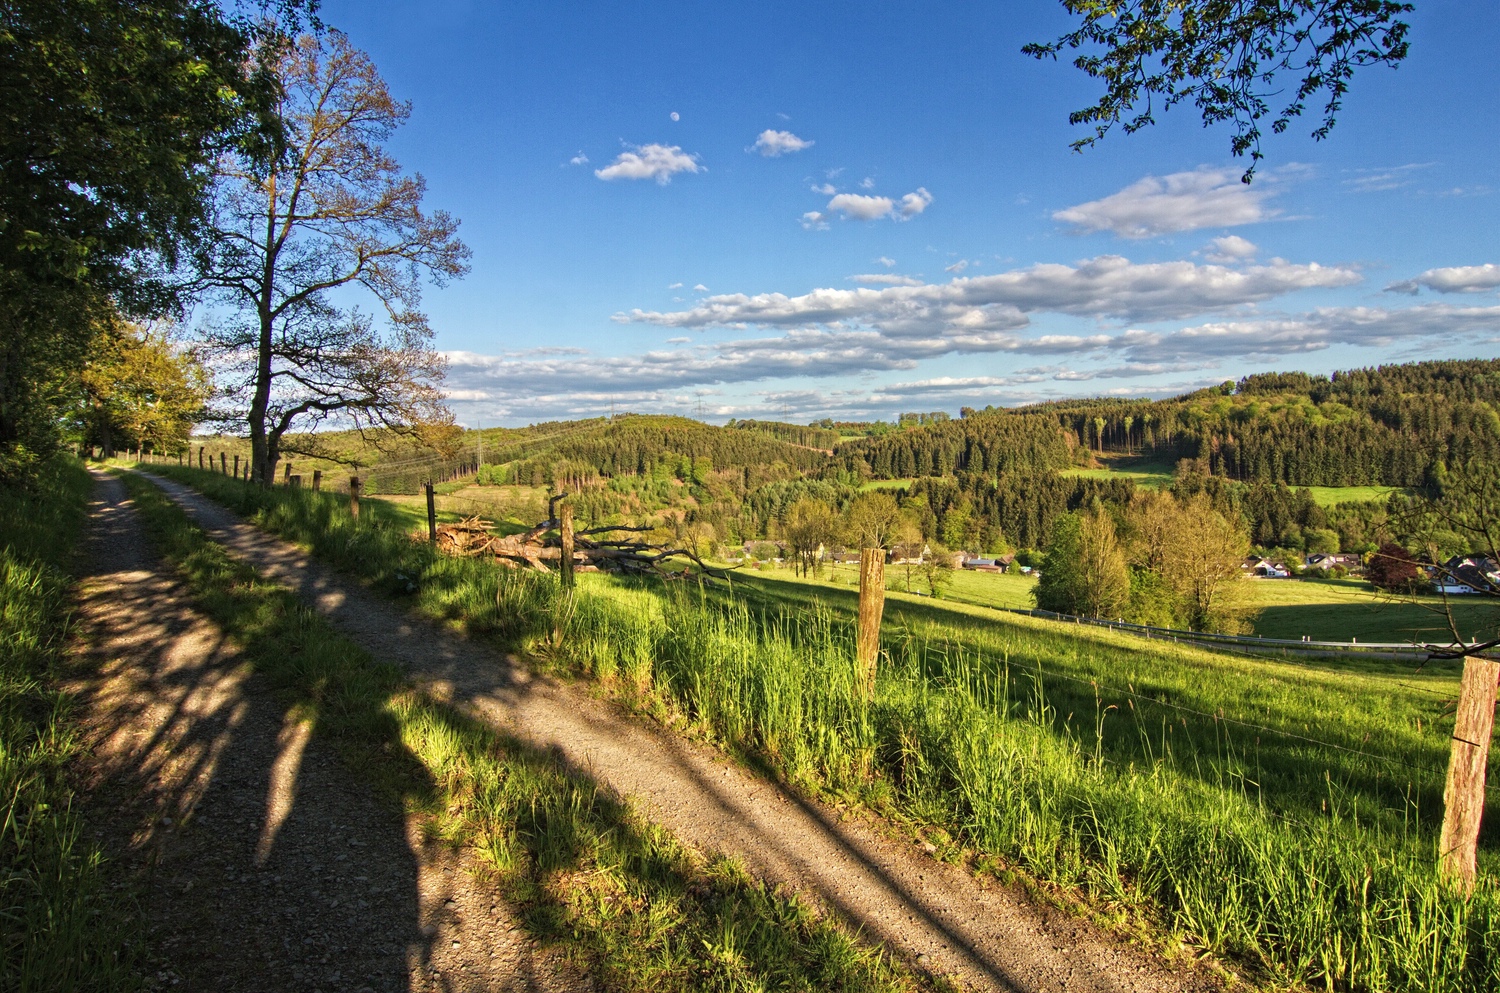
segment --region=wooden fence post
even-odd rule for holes
[[[321,480],[322,473],[320,469],[314,469],[312,476],[312,488],[313,492],[320,492]]]
[[[228,475],[227,454],[221,451],[220,456],[220,470],[223,475]]]
[[[574,510],[570,503],[564,502],[559,509],[560,523],[560,559],[559,563],[562,586],[567,590],[574,587]]]
[[[198,467],[201,471],[204,467],[205,449],[201,445],[198,452]]]
[[[234,467],[233,478],[238,480],[240,476],[240,465],[241,457],[237,453],[234,458]]]
[[[885,551],[879,548],[863,548],[860,554],[860,578],[856,643],[856,662],[866,698],[873,698],[880,631],[885,597],[884,582]]]
[[[350,508],[352,518],[357,521],[360,515],[360,499],[361,483],[358,475],[351,475],[349,484],[350,488]]]
[[[437,542],[434,484],[430,478],[425,484],[425,488],[429,541],[433,543]]]
[[[1497,689],[1500,678],[1500,662],[1467,656],[1464,666],[1444,798],[1444,815],[1440,845],[1441,871],[1466,894],[1473,889],[1476,873],[1477,844],[1485,800],[1485,783],[1489,749],[1494,723]]]
[[[292,473],[293,464],[289,461],[285,463],[284,476],[284,485],[289,485],[290,478]]]

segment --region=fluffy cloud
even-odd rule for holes
[[[874,188],[875,182],[872,177],[865,177],[858,185],[863,189],[869,190]]]
[[[589,160],[586,154],[582,150],[570,159],[568,164],[576,166],[580,166],[588,164]]]
[[[804,229],[813,230],[827,230],[829,226],[825,214],[817,211],[810,211],[803,214],[800,221]]]
[[[970,264],[968,260],[961,259],[956,262],[948,266],[944,267],[944,271],[959,274],[966,270]]]
[[[889,268],[896,266],[896,260],[885,256],[881,256],[874,259],[875,262]]]
[[[797,152],[812,146],[816,142],[803,139],[790,132],[767,129],[759,135],[753,145],[747,148],[746,152],[756,152],[765,157],[778,157],[785,154]]]
[[[1231,263],[1252,258],[1257,254],[1258,248],[1254,243],[1234,234],[1212,239],[1209,243],[1206,257],[1211,261],[1221,263]]]
[[[1265,203],[1273,193],[1266,175],[1252,185],[1241,183],[1239,169],[1203,169],[1160,177],[1148,176],[1112,195],[1054,212],[1053,219],[1071,225],[1078,233],[1108,231],[1121,238],[1138,239],[1210,227],[1224,227],[1264,221],[1278,214]]]
[[[914,192],[906,194],[902,197],[900,208],[900,219],[908,219],[922,213],[933,201],[932,195],[924,188],[919,188]]]
[[[1489,263],[1481,265],[1430,269],[1411,279],[1390,284],[1386,287],[1387,291],[1414,294],[1422,287],[1441,293],[1475,293],[1500,288],[1500,265]]]
[[[703,169],[696,155],[684,153],[679,146],[667,146],[659,144],[647,144],[621,153],[612,164],[594,171],[597,178],[608,181],[623,179],[637,180],[654,179],[658,184],[666,185],[674,174],[682,172],[697,173]]]
[[[837,188],[830,183],[825,183],[811,187],[812,192],[828,196],[832,196],[837,193]]]
[[[898,220],[907,220],[923,212],[933,201],[932,195],[924,188],[919,187],[916,191],[906,194],[897,202],[888,197],[849,193],[840,193],[831,198],[826,208],[829,214],[839,214],[848,219],[864,220],[869,221],[887,218]],[[826,186],[822,189],[831,190],[832,186]],[[815,186],[815,192],[821,190]]]
[[[694,285],[692,289],[696,292],[700,292],[704,293],[708,292],[708,287],[701,283],[699,283]]]
[[[836,212],[848,217],[860,220],[873,220],[890,215],[895,207],[891,198],[848,193],[836,194],[828,203],[827,208],[830,212]]]
[[[1118,256],[1102,256],[1074,265],[1042,264],[998,274],[954,279],[948,283],[869,289],[818,289],[796,297],[779,293],[716,295],[689,310],[672,312],[635,311],[614,315],[616,321],[689,328],[748,325],[799,327],[822,325],[862,325],[895,332],[927,333],[976,328],[1019,328],[1027,325],[1029,313],[1052,312],[1127,320],[1157,320],[1183,318],[1268,299],[1301,289],[1347,286],[1361,281],[1359,272],[1350,268],[1291,263],[1277,259],[1265,264],[1233,269],[1184,261],[1137,264]]]

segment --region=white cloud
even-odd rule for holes
[[[1441,293],[1475,293],[1500,288],[1500,265],[1488,263],[1484,265],[1437,268],[1428,270],[1411,279],[1390,284],[1386,287],[1387,291],[1414,294],[1422,287]]]
[[[869,190],[874,188],[875,182],[872,177],[865,177],[858,185],[863,189]]]
[[[1253,258],[1258,252],[1257,245],[1235,234],[1212,239],[1209,243],[1206,256],[1210,261],[1220,263],[1232,263]]]
[[[693,290],[696,292],[701,292],[705,293],[709,291],[709,289],[705,284],[699,283],[694,285]]]
[[[1053,219],[1073,226],[1078,233],[1108,231],[1121,238],[1138,239],[1210,227],[1223,227],[1260,222],[1274,217],[1279,212],[1266,206],[1273,189],[1274,175],[1264,174],[1253,185],[1241,183],[1239,169],[1202,169],[1160,177],[1148,176],[1112,195],[1054,212]]]
[[[632,180],[653,179],[659,184],[666,185],[674,174],[681,172],[697,173],[703,169],[696,155],[684,153],[679,146],[667,146],[654,143],[636,147],[631,151],[622,152],[613,163],[603,168],[595,170],[595,175],[602,180],[628,179]]]
[[[1356,170],[1356,175],[1344,180],[1344,184],[1354,192],[1365,193],[1386,191],[1400,188],[1410,185],[1414,178],[1413,174],[1434,164],[1435,163],[1411,163],[1399,166]]]
[[[874,259],[875,262],[889,268],[896,266],[896,260],[885,256],[881,256]]]
[[[888,273],[881,273],[877,274],[862,274],[849,277],[850,280],[864,285],[917,286],[924,285],[922,280],[907,276]]]
[[[933,201],[932,195],[924,188],[919,188],[914,192],[904,195],[899,203],[888,197],[851,193],[840,193],[831,198],[825,209],[830,213],[837,213],[848,219],[871,221],[882,219],[906,220],[923,212]]]
[[[669,114],[670,121],[671,119],[674,123],[680,121],[680,113],[674,111]]]
[[[915,192],[905,194],[902,198],[900,209],[901,219],[908,219],[921,213],[933,202],[933,196],[924,188],[919,187]]]
[[[669,290],[681,288],[684,284],[679,281],[671,284],[667,287]]]
[[[823,213],[815,211],[811,211],[803,214],[801,218],[801,223],[804,228],[810,230],[827,230],[829,226],[826,217]]]
[[[832,183],[825,183],[818,185],[811,186],[811,191],[823,195],[831,196],[837,193],[837,189]]]
[[[1319,351],[1335,345],[1379,346],[1406,339],[1440,340],[1500,330],[1500,306],[1463,308],[1445,304],[1430,304],[1396,309],[1362,307],[1324,308],[1293,317],[1235,322],[1215,322],[1166,333],[1131,330],[1117,337],[1111,347],[1123,350],[1130,359],[1141,361],[1164,361],[1188,358],[1263,357]]]
[[[826,206],[829,211],[841,213],[848,217],[860,220],[874,220],[890,215],[894,207],[894,203],[890,198],[848,193],[835,195]]]
[[[678,327],[753,325],[780,327],[857,324],[888,330],[905,329],[925,333],[946,329],[1024,327],[1029,313],[1048,312],[1128,320],[1155,320],[1184,318],[1269,299],[1300,289],[1348,286],[1360,281],[1360,274],[1353,268],[1290,263],[1276,258],[1265,264],[1235,268],[1181,261],[1138,265],[1118,256],[1101,256],[1074,265],[1041,264],[997,274],[957,278],[948,283],[871,289],[817,289],[797,297],[778,293],[720,295],[707,298],[691,310],[664,313],[639,310],[615,315],[615,320]]]
[[[831,180],[838,177],[841,173],[845,171],[845,167],[834,167],[825,170],[825,178]]]
[[[803,139],[790,132],[768,129],[759,134],[753,145],[746,149],[747,152],[756,152],[765,157],[778,157],[782,155],[801,151],[814,145],[815,141]]]
[[[961,259],[950,265],[945,267],[945,271],[957,274],[961,273],[968,268],[970,264],[968,260]]]
[[[581,150],[569,160],[569,164],[575,166],[580,166],[588,164],[589,160],[586,154]]]
[[[667,344],[680,344],[692,342],[693,338],[689,336],[680,336],[666,339]]]

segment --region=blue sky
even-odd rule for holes
[[[324,2],[324,18],[368,52],[414,115],[389,146],[405,167],[428,179],[429,205],[456,214],[475,257],[469,277],[425,296],[460,422],[506,425],[623,410],[725,417],[866,418],[1079,395],[1163,395],[1273,367],[1322,371],[1418,358],[1500,356],[1500,164],[1500,77],[1489,68],[1500,45],[1500,9],[1490,2],[1418,2],[1406,64],[1360,72],[1329,140],[1312,142],[1312,118],[1265,142],[1266,162],[1253,186],[1243,187],[1225,128],[1204,129],[1188,107],[1161,116],[1158,126],[1073,154],[1067,112],[1089,103],[1097,87],[1069,66],[1022,57],[1023,43],[1052,38],[1069,23],[1055,0],[934,4],[616,4],[352,3]]]

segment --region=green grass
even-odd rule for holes
[[[69,700],[56,690],[71,605],[69,559],[82,526],[91,479],[77,462],[60,458],[44,466],[38,478],[25,487],[0,490],[0,713],[0,918],[0,988],[8,991],[115,990],[134,989],[132,939],[139,937],[125,898],[104,885],[101,853],[84,835],[82,820],[73,809],[67,766],[82,746],[70,718]]]
[[[1307,636],[1313,640],[1377,642],[1447,642],[1451,639],[1440,598],[1426,596],[1417,600],[1378,593],[1360,579],[1305,579],[1247,580],[1248,602],[1261,611],[1254,623],[1254,633],[1263,637],[1297,639]],[[1465,639],[1495,637],[1500,628],[1500,606],[1477,598],[1450,598],[1454,616]]]
[[[287,589],[265,582],[190,525],[184,514],[149,482],[127,476],[127,483],[157,547],[185,575],[201,605],[244,649],[256,668],[270,679],[286,704],[335,744],[351,767],[427,819],[434,830],[455,844],[472,848],[493,868],[498,887],[513,902],[532,937],[562,947],[607,989],[682,990],[836,989],[858,991],[912,991],[921,985],[889,959],[797,900],[772,891],[721,856],[702,859],[548,752],[537,750],[428,697],[339,634]],[[421,554],[400,559],[407,568],[427,557],[423,580],[473,562],[436,561],[392,527],[372,527],[368,520],[341,533],[347,539],[369,534],[364,550],[414,548]],[[532,577],[507,575],[489,590],[548,623],[555,586]],[[282,493],[282,505],[323,511],[330,500]]]
[[[1174,467],[1170,465],[1146,462],[1133,459],[1116,459],[1106,458],[1107,465],[1100,468],[1074,468],[1063,470],[1061,474],[1089,478],[1132,478],[1138,486],[1153,489],[1165,489],[1172,484],[1175,473]]]
[[[1399,487],[1377,485],[1360,486],[1329,487],[1325,486],[1295,487],[1297,489],[1305,488],[1311,491],[1313,498],[1320,506],[1327,507],[1343,503],[1379,501],[1385,501],[1390,494],[1397,491]]]
[[[280,532],[392,589],[392,575],[406,575],[418,608],[495,634],[635,696],[683,712],[691,728],[807,788],[858,799],[893,818],[925,827],[992,870],[1017,870],[1083,894],[1099,913],[1152,922],[1188,942],[1265,973],[1272,982],[1368,990],[1479,991],[1500,985],[1500,831],[1492,823],[1482,837],[1480,886],[1467,901],[1451,894],[1435,875],[1435,843],[1456,682],[1454,665],[1432,665],[1419,674],[1388,665],[1324,666],[1250,660],[897,592],[889,596],[880,677],[872,700],[857,693],[852,676],[852,591],[767,573],[736,574],[733,597],[582,576],[576,597],[557,601],[536,583],[505,592],[516,580],[471,562],[415,561],[410,542],[348,550],[353,536],[337,515],[305,494],[245,494],[207,476],[196,480]],[[560,623],[566,632],[561,650],[543,649],[544,634]]]
[[[872,480],[862,484],[859,488],[861,492],[884,490],[907,489],[915,482],[915,478],[898,478],[896,479]]]

